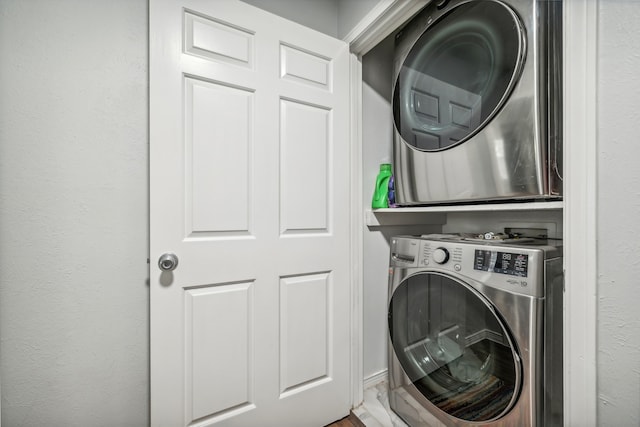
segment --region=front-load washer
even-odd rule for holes
[[[397,205],[404,206],[483,201],[548,200],[560,199],[562,195],[562,119],[561,115],[562,45],[562,4],[560,0],[434,0],[396,34],[393,72],[394,167]]]
[[[389,330],[389,406],[410,426],[495,426],[542,427],[561,426],[563,422],[562,347],[562,296],[563,292],[562,247],[541,240],[523,239],[498,243],[442,235],[422,237],[402,236],[391,238],[388,320]]]

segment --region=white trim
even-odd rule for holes
[[[430,0],[381,0],[371,12],[365,16],[343,40],[350,44],[351,51],[357,55],[362,56],[398,28],[412,16],[422,9]]]
[[[388,383],[388,369],[385,369],[364,379],[364,388],[365,390],[370,388],[382,382]]]
[[[360,36],[384,14],[393,4],[395,0],[380,0],[367,15],[364,16],[348,34],[344,36],[342,40],[349,44],[353,43]]]
[[[362,208],[361,204],[362,198],[362,142],[361,137],[362,117],[361,113],[362,109],[362,65],[357,56],[350,54],[350,83],[351,105],[350,109],[351,139],[351,176],[350,180],[351,208],[351,257],[352,261],[351,282],[351,327],[352,335],[351,339],[352,351],[351,373],[352,387],[352,407],[358,407],[362,402],[364,397],[363,390],[363,338],[364,334],[362,318],[364,309],[363,302],[363,219],[361,214]]]
[[[593,0],[571,0],[564,3],[564,177],[564,230],[565,250],[564,259],[566,288],[564,306],[564,424],[568,426],[594,427],[597,422],[597,376],[596,372],[597,352],[597,284],[596,223],[597,205],[596,189],[597,179],[597,44],[598,2]]]

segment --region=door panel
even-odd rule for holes
[[[185,88],[186,164],[188,209],[186,218],[188,233],[204,233],[250,234],[249,220],[250,204],[252,199],[250,181],[252,143],[253,113],[255,98],[253,91],[216,84],[192,78],[185,78]],[[225,209],[220,209],[220,201],[225,201]]]
[[[293,46],[281,45],[281,77],[285,79],[290,79],[305,84],[314,85],[326,89],[330,89],[331,79],[331,61],[330,59],[297,49]]]
[[[227,62],[237,65],[253,68],[253,33],[206,16],[199,16],[194,12],[185,10],[184,14],[185,30],[185,53],[213,60]]]
[[[308,105],[295,101],[284,99],[280,103],[281,127],[281,233],[286,234],[296,234],[308,232],[328,232],[328,203],[330,199],[329,175],[331,144],[331,111],[321,107]]]
[[[185,361],[187,402],[191,402],[191,415],[187,417],[188,423],[211,414],[217,414],[231,408],[250,407],[253,400],[252,372],[254,355],[252,343],[254,339],[253,324],[251,320],[253,282],[235,284],[221,285],[185,290]],[[229,384],[233,386],[221,390],[218,384]],[[234,328],[227,327],[229,323],[235,324]]]
[[[281,317],[280,325],[281,329],[280,369],[281,397],[294,393],[300,392],[307,388],[319,385],[330,379],[331,375],[330,369],[332,356],[329,351],[329,346],[331,329],[329,308],[330,304],[331,277],[329,273],[320,273],[282,278],[280,291]]]
[[[180,258],[176,270],[163,272],[151,262],[151,417],[153,426],[320,426],[345,416],[350,408],[349,261],[349,128],[348,47],[344,43],[237,1],[162,0],[150,3],[151,238],[150,249],[152,261],[171,251]]]

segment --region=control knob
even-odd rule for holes
[[[449,253],[447,249],[441,247],[434,250],[432,256],[435,262],[439,264],[444,264],[448,261],[449,257]]]

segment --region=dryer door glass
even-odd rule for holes
[[[508,412],[515,402],[519,393],[522,369],[508,329],[485,298],[463,283],[436,273],[422,273],[410,277],[401,283],[392,296],[389,308],[389,330],[394,352],[403,369],[418,391],[441,410],[456,418],[469,421],[487,421],[499,418]]]
[[[523,27],[515,13],[503,3],[490,0],[483,0],[460,4],[431,24],[412,47],[399,71],[395,84],[393,105],[395,126],[405,142],[423,151],[439,151],[463,142],[479,131],[499,110],[510,94],[519,76],[524,60],[526,42]]]

